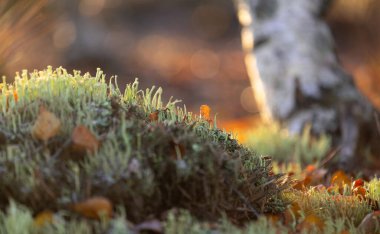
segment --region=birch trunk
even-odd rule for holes
[[[239,19],[242,26],[242,42],[245,53],[246,65],[261,115],[266,121],[278,121],[288,128],[291,133],[301,133],[306,124],[311,124],[313,133],[317,135],[325,133],[332,135],[334,144],[340,147],[339,166],[346,170],[352,170],[357,163],[360,153],[367,143],[375,142],[374,146],[380,141],[374,119],[374,109],[367,99],[358,91],[351,76],[345,73],[340,65],[334,52],[334,42],[328,27],[321,17],[321,13],[330,1],[322,0],[236,0]]]

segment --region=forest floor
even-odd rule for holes
[[[1,83],[2,91],[0,97],[0,177],[0,233],[185,233],[359,233],[379,233],[380,180],[376,176],[376,171],[359,170],[359,173],[351,174],[331,169],[339,149],[331,148],[331,141],[328,136],[312,137],[307,128],[301,136],[292,136],[274,124],[266,125],[252,119],[238,120],[242,130],[248,125],[257,125],[251,132],[242,132],[240,143],[234,139],[234,134],[220,130],[209,106],[202,105],[198,113],[189,113],[173,99],[166,104],[161,101],[162,89],[139,89],[137,81],[128,85],[122,94],[115,82],[107,83],[100,69],[93,78],[89,74],[69,73],[61,68],[54,70],[50,67],[43,71],[29,74],[25,72],[16,77],[15,84]],[[373,164],[371,155],[366,155],[367,164]]]

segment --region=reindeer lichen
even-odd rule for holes
[[[120,90],[114,78],[107,83],[104,74],[99,69],[94,77],[87,73],[83,75],[77,70],[70,74],[64,68],[53,69],[49,66],[46,70],[29,73],[25,71],[15,77],[14,83],[9,84],[5,81],[1,84],[0,105],[0,207],[3,212],[0,221],[0,227],[8,222],[10,216],[5,215],[7,209],[14,209],[14,203],[20,204],[28,210],[24,215],[28,219],[45,210],[49,210],[57,215],[65,212],[64,219],[83,225],[80,220],[84,219],[71,210],[72,204],[94,196],[100,196],[109,199],[115,207],[125,210],[125,218],[132,222],[141,222],[152,217],[160,218],[166,211],[175,208],[185,209],[200,220],[217,220],[225,214],[233,223],[239,223],[254,219],[261,213],[282,211],[284,206],[280,199],[281,192],[287,185],[282,176],[272,174],[270,159],[258,156],[252,151],[242,146],[228,134],[220,130],[207,120],[175,105],[180,101],[171,99],[165,104],[161,101],[162,89],[153,89],[140,90],[137,81],[126,86],[125,91]],[[60,120],[60,131],[45,141],[33,137],[32,130],[42,107]],[[85,128],[100,142],[99,149],[92,151],[79,151],[74,148],[72,137],[73,131],[78,126]],[[95,221],[91,221],[90,225],[102,225]],[[116,217],[112,223],[121,221]],[[105,226],[110,229],[112,225]]]

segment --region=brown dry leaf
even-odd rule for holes
[[[310,185],[312,180],[311,176],[305,176],[305,178],[303,180],[297,181],[298,182],[294,185],[293,186],[294,189],[299,190],[304,190]]]
[[[332,175],[331,180],[331,185],[336,185],[340,187],[343,187],[345,185],[349,185],[351,184],[351,180],[348,176],[347,174],[342,171],[338,170]]]
[[[356,188],[357,187],[364,186],[364,181],[362,179],[358,179],[352,182],[352,189]]]
[[[158,121],[158,116],[159,112],[157,111],[152,112],[149,116],[149,119],[151,122]]]
[[[51,224],[53,221],[53,217],[54,213],[52,211],[46,210],[41,212],[36,215],[33,222],[36,227],[43,227],[44,225]]]
[[[101,197],[93,197],[78,203],[76,203],[71,206],[72,210],[84,216],[85,217],[93,219],[109,218],[111,217],[113,212],[113,208],[112,204],[107,198]]]
[[[211,108],[207,105],[201,105],[200,108],[200,115],[203,119],[208,120],[210,120],[210,116]]]
[[[353,194],[357,196],[361,196],[363,198],[367,197],[366,196],[366,192],[367,192],[365,188],[361,186],[359,186],[357,187],[352,190]]]
[[[82,125],[78,125],[73,131],[72,136],[71,138],[75,149],[79,150],[80,151],[87,151],[94,152],[98,150],[100,144],[98,140],[92,132],[86,127]]]
[[[52,113],[48,111],[45,107],[41,106],[40,109],[39,114],[31,130],[32,136],[40,140],[46,141],[58,134],[60,130],[61,124],[60,120]]]
[[[323,231],[324,225],[324,223],[322,219],[321,219],[317,216],[313,214],[309,214],[311,215],[306,216],[302,223],[301,222],[298,226],[298,228],[301,232],[302,233],[308,233],[313,230],[314,226],[315,227],[320,231]]]

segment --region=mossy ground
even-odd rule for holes
[[[54,70],[50,67],[46,70],[29,73],[24,71],[16,76],[13,84],[2,83],[0,99],[0,207],[2,211],[0,222],[0,233],[102,233],[106,232],[119,233],[131,229],[129,223],[139,223],[153,218],[170,223],[170,210],[179,209],[201,221],[216,222],[223,216],[230,222],[241,225],[263,213],[276,213],[284,210],[285,204],[281,199],[281,193],[287,185],[283,176],[274,174],[271,169],[271,159],[257,155],[252,151],[242,146],[228,134],[220,130],[207,118],[190,113],[175,105],[179,102],[170,100],[166,105],[161,100],[162,89],[139,90],[138,81],[128,85],[123,93],[112,78],[108,84],[100,69],[93,78],[89,73],[82,75],[78,71],[71,74],[61,68]],[[109,220],[91,220],[73,211],[72,206],[93,197],[102,197],[113,205],[113,217]],[[59,129],[42,137],[35,133],[43,109],[59,121]],[[78,149],[73,135],[78,126],[87,131],[90,139],[95,138],[100,147]],[[47,224],[37,228],[33,223],[38,215],[47,211],[51,212]],[[168,225],[168,231],[175,227]]]
[[[376,178],[359,185],[361,191],[351,187],[351,182],[358,177],[340,172],[331,175],[324,167],[329,150],[329,139],[323,135],[318,139],[311,138],[307,132],[300,137],[292,137],[272,129],[259,129],[263,134],[255,132],[247,148],[241,145],[227,133],[218,129],[206,114],[195,115],[177,106],[178,101],[170,100],[166,105],[161,101],[162,89],[153,89],[140,90],[137,81],[127,86],[123,94],[113,79],[108,83],[100,70],[94,77],[76,72],[69,74],[66,70],[49,68],[45,71],[18,74],[13,85],[3,82],[0,101],[0,233],[137,233],[141,232],[192,233],[379,233],[379,223],[380,181]],[[111,204],[112,214],[103,216],[72,208],[83,201],[99,197]],[[35,133],[36,124],[41,116],[41,109],[58,119],[60,126],[59,131],[50,131],[44,138]],[[95,140],[96,147],[86,144],[87,150],[78,150],[74,134],[79,125],[88,132],[87,141]],[[257,148],[261,155],[274,155],[274,169],[270,157],[261,157],[253,152]]]

